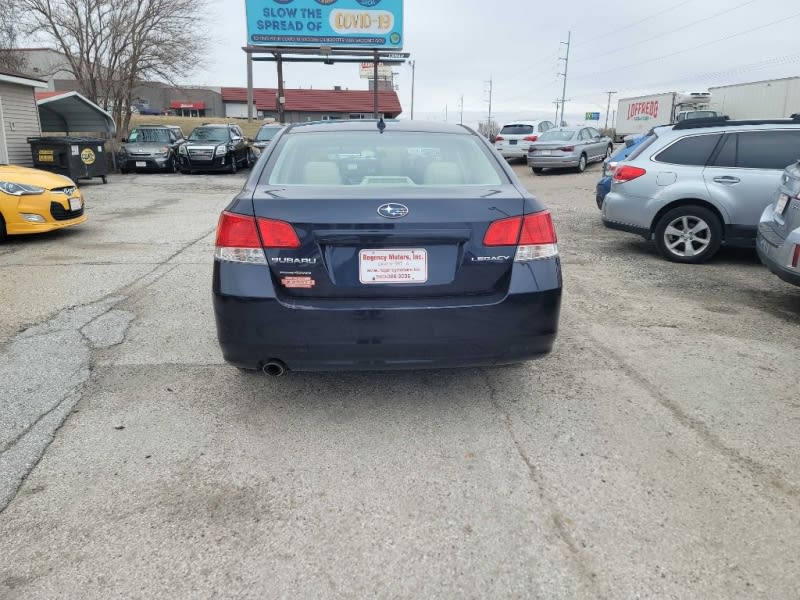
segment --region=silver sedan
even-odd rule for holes
[[[613,144],[611,138],[601,135],[599,131],[590,127],[568,128],[562,127],[549,130],[541,135],[537,141],[530,144],[527,157],[528,166],[537,174],[541,173],[545,168],[573,168],[582,173],[590,162],[601,162],[610,156],[613,151]]]

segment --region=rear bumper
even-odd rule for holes
[[[505,158],[523,158],[527,157],[528,153],[528,149],[529,143],[527,144],[511,146],[507,145],[501,148],[497,148],[498,152]]]
[[[612,178],[609,176],[604,176],[598,183],[596,187],[596,201],[598,209],[602,210],[604,200],[608,193],[610,193],[611,189]]]
[[[556,338],[561,300],[560,262],[550,258],[531,265],[515,267],[509,294],[490,304],[477,304],[477,299],[459,298],[460,305],[430,307],[421,301],[385,309],[367,301],[328,302],[320,307],[276,298],[270,281],[264,281],[263,267],[216,262],[214,280],[214,307],[219,341],[225,361],[242,368],[257,369],[270,359],[281,360],[292,370],[373,370],[488,366],[522,362],[550,352]],[[258,297],[238,295],[250,288],[247,293],[255,292],[252,281],[265,292]],[[540,284],[551,288],[540,289]]]
[[[617,222],[609,220],[604,216],[602,219],[603,224],[608,228],[635,234],[639,235],[648,240],[652,239],[652,234],[649,228],[645,228],[635,225]]]
[[[581,156],[548,157],[544,157],[527,154],[527,160],[529,167],[544,168],[566,168],[577,167]]]
[[[788,283],[800,286],[800,269],[791,267],[795,247],[800,243],[800,231],[796,230],[785,239],[780,237],[774,230],[769,222],[762,221],[759,226],[756,248],[761,262],[774,274]]]

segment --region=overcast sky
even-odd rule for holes
[[[563,63],[557,57],[564,56],[568,31],[573,32],[567,86],[567,119],[580,122],[585,111],[600,111],[604,121],[608,90],[618,91],[616,98],[665,91],[707,91],[709,86],[800,75],[800,5],[784,0],[621,0],[550,2],[532,0],[405,0],[405,49],[417,63],[415,117],[444,119],[447,105],[449,121],[457,121],[460,96],[464,97],[465,122],[472,124],[487,117],[488,79],[494,80],[493,111],[500,121],[521,118],[554,117],[553,101],[561,95]],[[200,69],[186,81],[205,85],[246,86],[246,62],[241,47],[246,41],[244,0],[210,0],[210,29],[214,38],[208,68]],[[337,84],[352,89],[366,89],[367,82],[358,78],[358,65],[307,65],[285,64],[284,78],[288,87],[329,88]],[[397,67],[400,99],[407,119],[410,113],[411,67]],[[269,87],[277,85],[274,63],[256,63],[256,86]]]

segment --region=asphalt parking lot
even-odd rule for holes
[[[800,291],[766,272],[752,251],[724,250],[710,264],[690,267],[664,262],[644,239],[603,228],[593,196],[599,170],[538,176],[516,166],[523,182],[553,209],[566,282],[561,329],[554,353],[539,361],[499,369],[343,374],[291,374],[281,380],[242,374],[223,363],[216,344],[210,289],[215,220],[246,176],[129,175],[84,185],[89,221],[80,227],[37,238],[14,239],[0,247],[0,358],[0,598],[418,597],[423,598],[797,598],[800,562],[800,388],[797,383]]]

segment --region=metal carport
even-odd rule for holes
[[[37,94],[37,102],[42,132],[63,132],[69,135],[73,133],[100,132],[108,134],[108,139],[112,139],[116,131],[116,125],[110,114],[74,90],[70,92],[41,92]]]

